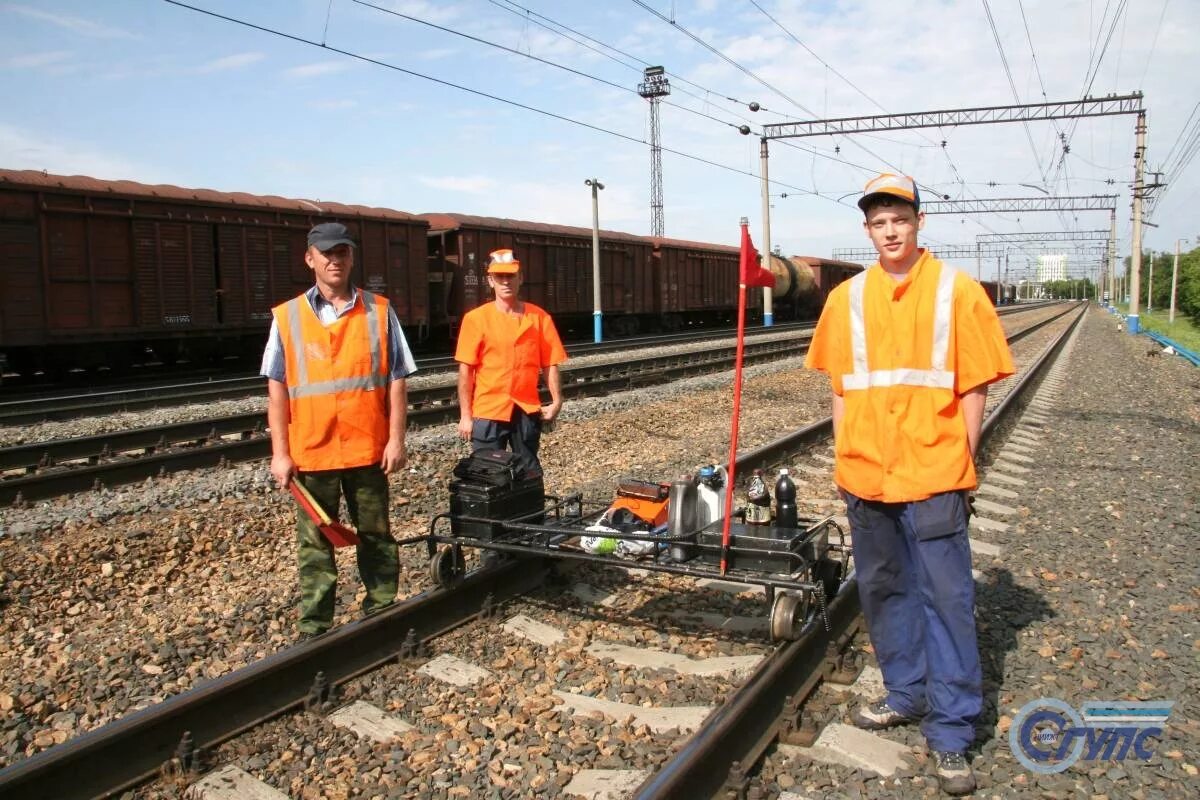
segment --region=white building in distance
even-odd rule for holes
[[[1068,257],[1064,254],[1056,255],[1042,255],[1038,256],[1037,273],[1037,282],[1042,283],[1066,280]]]

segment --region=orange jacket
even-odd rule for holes
[[[290,454],[298,470],[309,471],[352,468],[380,462],[389,434],[387,417],[388,357],[388,300],[360,289],[354,307],[329,326],[322,324],[304,294],[272,309],[284,349],[290,416],[288,431]]]
[[[830,294],[810,344],[805,366],[829,373],[833,391],[844,399],[844,410],[836,436],[836,484],[863,499],[887,502],[914,502],[942,492],[974,488],[977,482],[959,398],[966,392],[1014,373],[1011,357],[995,310],[978,282],[924,252],[904,280],[897,281],[876,265],[835,288]]]
[[[468,312],[462,319],[454,360],[476,368],[472,407],[472,417],[508,422],[511,418],[514,403],[531,414],[537,412],[541,405],[538,393],[538,378],[541,369],[564,362],[567,356],[551,317],[541,308],[531,303],[524,302],[524,313],[518,317],[505,314],[497,308],[493,301]]]

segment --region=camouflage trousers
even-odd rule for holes
[[[341,496],[345,497],[351,523],[356,527],[360,543],[356,548],[358,570],[367,594],[362,606],[365,614],[394,602],[398,581],[398,547],[390,534],[388,512],[388,479],[377,464],[358,468],[301,473],[297,478],[331,517],[336,516]],[[337,569],[333,547],[302,509],[297,506],[297,528],[300,604],[299,632],[309,634],[322,633],[331,626],[335,608]]]

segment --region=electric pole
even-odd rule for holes
[[[1136,128],[1135,173],[1133,192],[1133,218],[1131,256],[1131,268],[1129,288],[1130,298],[1129,313],[1127,319],[1128,333],[1135,334],[1140,331],[1139,310],[1140,275],[1142,252],[1142,210],[1144,190],[1143,184],[1146,126],[1145,111],[1138,111]]]

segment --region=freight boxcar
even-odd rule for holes
[[[981,285],[994,305],[1010,304],[1015,302],[1016,292],[1016,286],[1012,284],[998,284],[994,281],[980,281]]]
[[[106,366],[114,369],[151,360],[166,362],[234,357],[257,358],[265,341],[272,306],[312,285],[312,275],[303,260],[308,228],[319,221],[345,222],[357,242],[355,282],[389,297],[410,338],[419,339],[429,331],[425,221],[401,212],[341,204],[44,174],[36,171],[0,171],[0,262],[5,265],[4,290],[0,298],[0,357],[7,360],[7,369],[23,373]]]
[[[435,322],[445,321],[447,331],[453,336],[464,313],[490,299],[486,276],[488,256],[494,249],[509,248],[522,265],[522,297],[550,311],[563,338],[586,338],[593,330],[593,270],[592,229],[515,220],[442,213],[420,215],[429,223],[429,258],[430,304]],[[639,329],[644,319],[657,313],[651,243],[643,237],[612,231],[600,231],[601,304],[605,329],[612,335],[627,335]]]
[[[736,322],[739,275],[739,251],[737,247],[663,238],[653,238],[656,275],[656,307],[661,328],[668,331],[678,330],[686,326],[703,326]],[[748,315],[761,317],[761,291],[747,291]]]

